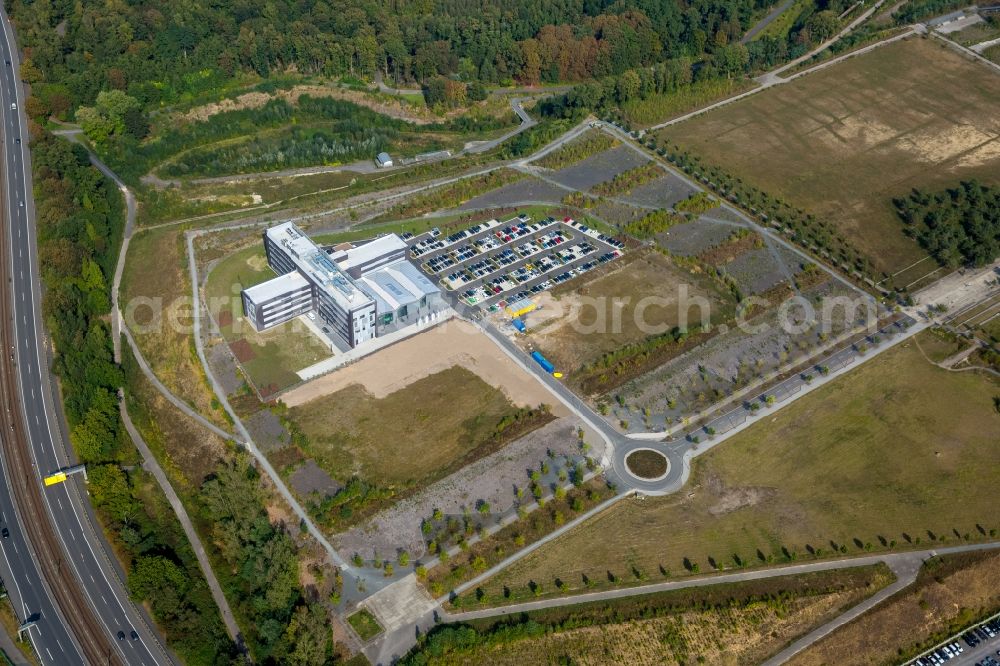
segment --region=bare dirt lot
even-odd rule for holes
[[[254,109],[262,107],[273,99],[283,99],[295,105],[300,96],[325,97],[346,100],[389,116],[418,124],[426,124],[439,120],[428,109],[410,105],[390,96],[320,85],[297,85],[288,90],[283,90],[273,94],[256,91],[247,92],[233,98],[193,108],[181,115],[181,119],[196,122],[205,120],[219,113],[245,109]]]
[[[411,384],[418,380],[456,365],[467,368],[491,385],[499,389],[516,405],[526,408],[548,403],[556,416],[566,415],[565,409],[545,388],[501,351],[472,325],[460,320],[451,320],[441,325],[381,350],[353,364],[294,388],[281,396],[281,400],[291,408],[358,383],[375,398],[382,398]]]
[[[984,65],[966,60],[933,40],[915,38],[898,42],[663,130],[660,136],[759,188],[834,223],[844,236],[870,260],[877,271],[896,272],[925,255],[903,232],[903,224],[894,212],[891,200],[915,187],[937,190],[974,177],[992,184],[1000,180],[1000,116],[995,112],[1000,98],[1000,77]]]
[[[670,259],[650,250],[642,250],[626,255],[615,269],[604,275],[583,283],[571,292],[543,302],[543,307],[530,315],[527,321],[530,328],[527,340],[545,353],[556,365],[571,372],[604,354],[641,340],[661,330],[668,330],[690,317],[691,321],[701,321],[698,309],[684,306],[684,299],[703,299],[713,307],[720,306],[724,298],[710,280],[673,265]]]
[[[666,173],[663,177],[635,188],[627,197],[629,201],[634,201],[641,205],[651,205],[665,207],[670,207],[694,193],[696,190],[676,176]]]

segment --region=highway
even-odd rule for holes
[[[4,188],[5,219],[3,245],[9,288],[2,294],[6,315],[3,326],[4,354],[2,361],[4,384],[3,481],[0,485],[0,509],[11,536],[1,540],[3,576],[21,616],[38,619],[30,635],[40,661],[45,664],[119,663],[148,665],[172,663],[144,616],[129,600],[120,572],[96,524],[80,477],[43,490],[40,477],[73,463],[61,428],[61,409],[51,383],[41,312],[27,125],[23,112],[24,93],[16,77],[20,65],[12,28],[4,11],[0,44],[4,62],[0,69],[0,108],[3,112]]]

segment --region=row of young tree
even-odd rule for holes
[[[75,3],[62,0],[14,0],[9,7],[28,55],[23,74],[56,114],[94,101],[101,90],[124,90],[146,108],[215,90],[235,76],[252,73],[264,76],[288,70],[331,76],[351,75],[369,79],[381,71],[398,82],[426,81],[440,75],[485,83],[567,81],[614,75],[670,57],[699,56],[710,47],[736,43],[760,10],[770,3],[763,0],[594,0],[537,3],[533,0],[425,0],[421,2],[330,0],[240,0],[222,5],[198,0],[186,2]]]

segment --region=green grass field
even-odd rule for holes
[[[981,54],[982,56],[995,63],[1000,64],[1000,45],[996,45],[984,50]]]
[[[205,284],[205,296],[209,310],[215,319],[224,338],[231,344],[244,339],[249,346],[249,358],[240,358],[242,365],[255,385],[265,396],[298,382],[299,378],[296,372],[331,355],[329,347],[298,320],[293,320],[259,333],[243,318],[240,291],[275,277],[274,273],[267,264],[262,245],[256,244],[222,259],[212,270]]]
[[[616,147],[620,142],[607,134],[599,131],[589,130],[578,137],[538,159],[534,161],[534,165],[555,170],[564,168],[609,149]]]
[[[690,86],[672,93],[653,94],[646,98],[630,100],[621,107],[626,120],[636,127],[644,127],[662,122],[722,99],[756,87],[756,83],[743,79],[712,79],[694,83]]]
[[[685,489],[672,497],[623,500],[608,511],[530,555],[486,583],[483,588],[493,598],[506,586],[516,595],[528,595],[529,580],[550,588],[557,577],[574,590],[607,585],[613,575],[619,583],[636,583],[642,576],[652,580],[720,567],[758,566],[790,559],[832,555],[835,548],[849,555],[888,548],[923,547],[997,537],[998,522],[992,483],[1000,474],[1000,459],[994,454],[1000,437],[1000,418],[992,399],[1000,393],[1000,379],[968,372],[948,372],[927,362],[912,340],[908,340],[827,386],[800,399],[697,459]]]
[[[226,425],[224,413],[212,400],[213,396],[191,342],[190,281],[186,266],[183,231],[180,227],[168,227],[135,234],[130,243],[121,285],[120,294],[124,317],[143,355],[161,382],[177,395],[219,425]]]
[[[924,256],[924,252],[905,233],[892,205],[892,198],[906,194],[914,187],[936,191],[973,177],[988,183],[1000,183],[1000,116],[994,112],[1000,100],[1000,77],[983,65],[968,61],[934,41],[913,38],[889,45],[663,130],[660,137],[668,145],[677,145],[754,186],[833,223],[843,236],[869,259],[877,272],[894,273]]]
[[[362,609],[347,617],[347,621],[356,632],[362,641],[368,641],[384,631],[374,616],[366,609]]]

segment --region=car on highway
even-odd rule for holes
[[[133,641],[138,641],[139,639],[139,634],[134,630],[130,631],[130,636]]]
[[[12,109],[10,110],[15,110],[17,107],[16,102],[12,102],[10,108]]]
[[[120,642],[121,641],[125,640],[126,636],[124,631],[119,630],[117,633],[117,638]]]
[[[0,537],[1,535],[3,539],[9,538],[10,533],[9,532],[9,528],[5,527],[1,529],[0,530]]]

